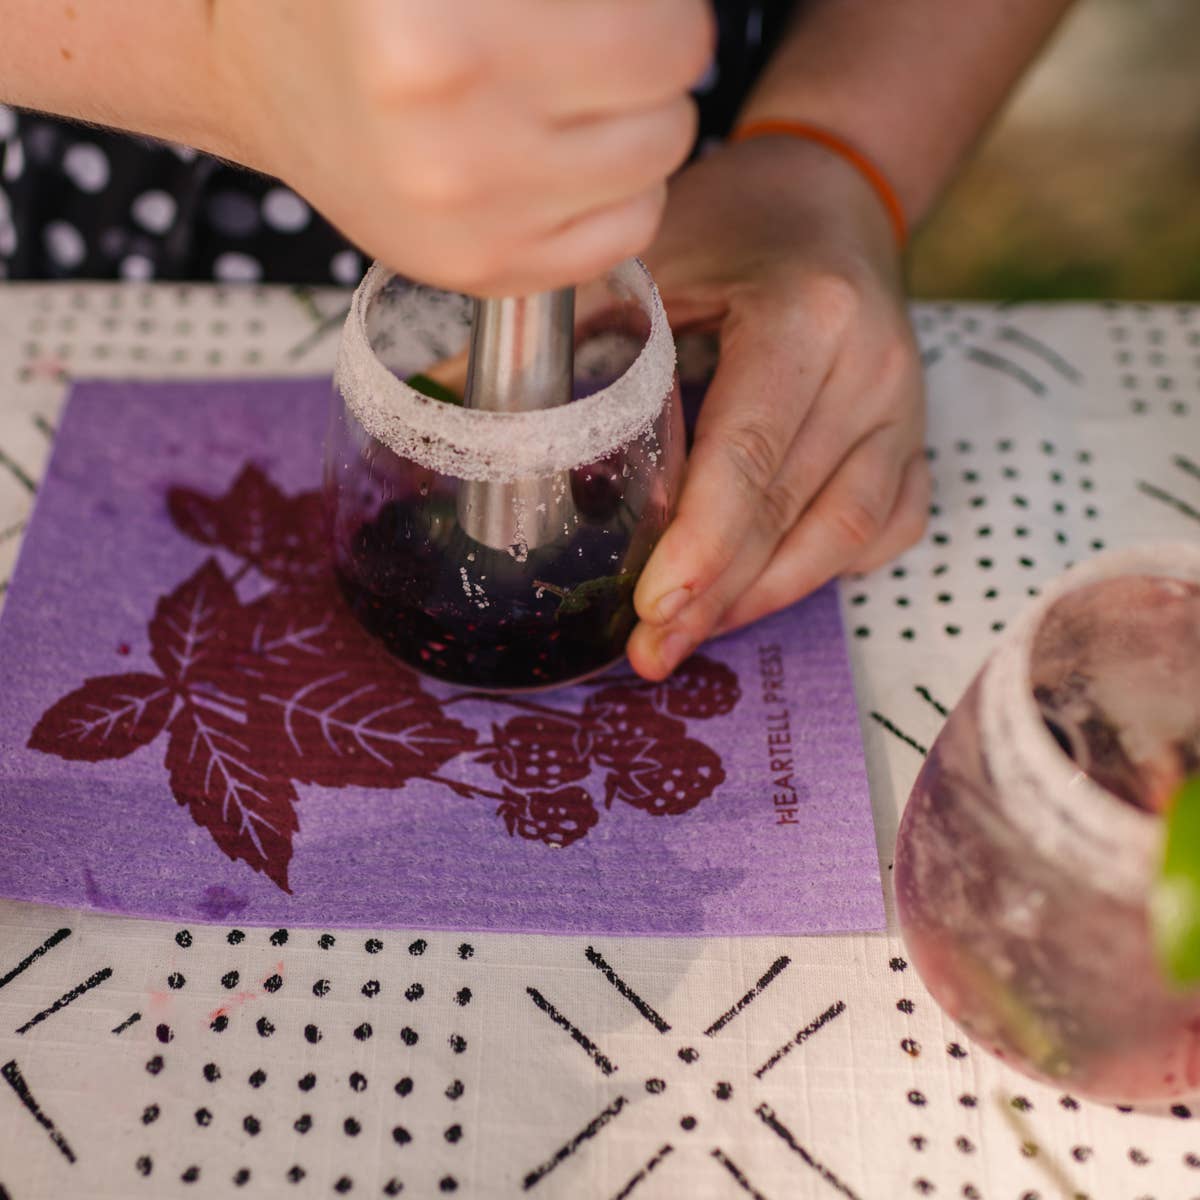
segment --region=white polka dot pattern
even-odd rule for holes
[[[82,263],[86,253],[86,247],[82,234],[72,225],[64,221],[55,221],[45,227],[44,234],[47,251],[54,262],[59,266],[67,270],[73,269]]]
[[[11,211],[8,197],[4,190],[0,187],[0,255],[7,256],[15,253],[17,242],[16,230],[11,218]]]
[[[22,144],[18,141],[11,141],[6,144],[2,175],[3,179],[8,182],[13,182],[22,176],[24,168],[24,152]]]
[[[73,144],[65,151],[63,159],[63,171],[80,190],[90,194],[102,191],[110,181],[111,169],[107,157],[99,147],[92,143]]]
[[[175,198],[167,192],[155,189],[141,194],[134,200],[131,211],[136,222],[149,232],[160,235],[166,233],[175,220],[177,205]]]
[[[122,259],[119,266],[119,272],[122,278],[129,281],[144,282],[154,278],[154,264],[147,256],[138,254],[130,254]]]
[[[262,275],[262,266],[252,255],[236,252],[227,252],[218,256],[214,263],[214,275],[216,279],[225,282],[245,283],[258,281]]]
[[[330,264],[331,277],[335,282],[344,286],[356,286],[361,279],[364,272],[364,266],[362,256],[353,250],[343,250],[334,255]]]
[[[296,233],[303,229],[311,220],[311,213],[304,201],[293,192],[285,188],[277,187],[268,191],[263,197],[262,208],[264,220],[269,227],[277,231],[287,233]]]

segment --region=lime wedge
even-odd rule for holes
[[[1174,795],[1165,816],[1165,849],[1161,869],[1151,891],[1149,909],[1153,939],[1159,962],[1168,980],[1181,987],[1200,982],[1200,775],[1187,778]]]
[[[463,403],[461,396],[451,388],[422,373],[415,373],[404,381],[411,387],[422,394],[436,400],[459,406]]]

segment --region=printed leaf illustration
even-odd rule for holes
[[[386,653],[355,618],[330,571],[324,578],[301,590],[275,589],[241,608],[237,616],[240,665],[248,676],[277,678],[298,671],[305,683],[312,678],[311,671],[321,659],[356,672],[388,673],[388,685],[406,689],[419,689],[419,677],[411,668]]]
[[[167,733],[165,764],[173,794],[229,858],[243,861],[286,891],[298,819],[296,786],[399,788],[411,779],[428,779],[462,801],[494,803],[510,835],[562,848],[586,836],[601,816],[585,783],[595,768],[608,769],[603,795],[608,806],[616,799],[657,816],[683,813],[711,794],[725,778],[719,755],[688,736],[686,721],[724,715],[741,699],[737,675],[718,662],[696,655],[665,684],[602,683],[580,711],[544,711],[511,699],[495,702],[534,710],[493,725],[493,744],[481,748],[474,730],[451,717],[412,669],[392,656],[357,622],[332,574],[320,497],[314,491],[289,497],[251,463],[221,497],[176,487],[167,496],[171,518],[186,537],[237,556],[259,573],[257,597],[243,604],[236,587],[241,571],[230,579],[212,557],[159,601],[148,624],[149,652],[160,672],[94,677],[47,709],[30,735],[29,748],[79,762],[121,758]],[[559,623],[625,619],[632,578],[623,574],[594,580],[570,592],[545,584],[560,597]],[[437,774],[450,760],[472,753],[505,784],[499,794],[467,779]]]
[[[242,860],[290,893],[288,870],[292,854],[292,839],[298,828],[295,790],[289,779],[270,777],[255,762],[247,727],[223,711],[187,703],[172,720],[166,760],[172,790],[180,804],[187,806],[196,823],[210,832],[218,846],[231,859]]]
[[[304,592],[273,592],[243,609],[240,615],[244,645],[240,660],[244,675],[254,682],[250,716],[257,751],[273,772],[325,786],[399,786],[412,777],[434,772],[450,759],[475,746],[475,733],[443,713],[437,701],[421,688],[417,674],[384,651],[358,623],[332,579]]]
[[[202,545],[221,546],[223,532],[221,511],[217,503],[207,496],[185,488],[175,487],[168,492],[168,510],[175,525],[180,531]]]
[[[59,700],[42,715],[28,742],[28,748],[66,759],[91,762],[124,757],[150,742],[164,730],[171,713],[173,698],[171,689],[162,678],[150,674],[131,673],[88,678],[82,687]]]
[[[215,561],[209,558],[188,580],[159,601],[149,627],[151,655],[168,680],[177,685],[186,685],[229,676],[231,654],[237,649],[230,641],[230,618],[239,608],[236,592]]]
[[[240,665],[248,675],[257,679],[304,670],[319,660],[344,662],[365,635],[357,625],[330,580],[328,586],[301,593],[270,592],[244,607],[239,614]]]
[[[177,528],[198,543],[224,548],[247,561],[268,577],[282,581],[316,576],[327,570],[329,553],[324,510],[319,493],[308,492],[289,498],[253,463],[244,467],[224,497],[215,498],[190,489],[175,487],[168,492],[167,508]]]
[[[295,681],[287,691],[271,692],[271,679],[264,685],[259,712],[274,709],[274,720],[282,723],[283,739],[279,764],[296,781],[334,786],[395,787],[416,776],[430,774],[475,744],[475,733],[443,713],[436,701],[422,690],[403,686],[406,680],[381,660],[376,670],[355,670],[324,661],[306,682]],[[261,718],[255,721],[256,729],[267,725]]]
[[[271,578],[282,581],[321,577],[330,570],[330,544],[325,505],[319,493],[309,491],[288,500],[286,514],[271,531],[272,537],[256,564],[261,572]]]

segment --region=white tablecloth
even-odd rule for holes
[[[272,1196],[671,1198],[743,1197],[881,1200],[916,1195],[995,1200],[1184,1200],[1200,1196],[1200,1127],[1189,1112],[1115,1112],[1028,1081],[974,1049],[927,997],[895,932],[890,891],[888,935],[720,940],[586,939],[413,931],[266,930],[162,924],[0,902],[0,1198]],[[1153,536],[1200,537],[1200,308],[940,305],[916,308],[928,370],[936,512],[927,538],[895,565],[842,587],[886,886],[898,812],[942,719],[1007,621],[1040,583],[1095,549]],[[71,376],[213,376],[315,374],[331,369],[345,293],[271,289],[7,285],[0,289],[0,589],[11,573]]]

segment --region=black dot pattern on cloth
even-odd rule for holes
[[[239,1187],[273,1177],[289,1184],[309,1186],[324,1173],[323,1187],[336,1193],[399,1195],[413,1191],[392,1163],[376,1179],[347,1152],[318,1167],[317,1159],[301,1156],[317,1128],[336,1133],[341,1145],[350,1146],[381,1135],[397,1154],[421,1147],[423,1155],[462,1155],[475,1138],[470,1123],[471,1110],[405,1105],[404,1116],[394,1106],[416,1094],[423,1075],[441,1104],[460,1100],[467,1089],[463,1080],[437,1076],[458,1050],[465,1056],[471,1039],[454,1028],[455,1017],[465,1015],[459,997],[466,960],[452,954],[457,987],[422,988],[421,1003],[431,1022],[451,1031],[439,1047],[419,1038],[413,1045],[413,1070],[382,1090],[378,1106],[365,1103],[372,1094],[366,1070],[340,1068],[341,1057],[312,1059],[313,1069],[296,1076],[296,1101],[278,1109],[265,1107],[279,1094],[271,1063],[294,1061],[294,1051],[281,1050],[285,1058],[271,1059],[276,1042],[306,1028],[284,1004],[294,967],[287,959],[272,966],[285,985],[273,991],[263,987],[254,996],[266,1011],[245,1014],[247,1032],[267,1018],[276,1036],[252,1044],[263,1047],[258,1062],[244,1067],[243,1103],[256,1096],[254,1112],[238,1104],[238,1093],[223,1090],[224,1073],[216,1061],[197,1062],[191,1069],[212,1099],[188,1111],[190,1128],[197,1137],[211,1129],[236,1127],[241,1138],[236,1162],[197,1143],[178,1150],[179,1125],[165,1138],[166,1094],[145,1101],[137,1111],[145,1146],[130,1168],[133,1175],[158,1170],[182,1181],[187,1174],[195,1184],[214,1179]],[[984,1124],[992,1119],[983,1101],[990,1093],[968,1089],[949,1096],[944,1089],[921,1085],[904,1090],[905,1108],[922,1127],[905,1133],[906,1149],[926,1165],[909,1176],[910,1181],[926,1180],[931,1196],[945,1191],[936,1181],[934,1147],[943,1146],[963,1163],[979,1163],[990,1141]],[[936,1041],[943,1027],[934,1005],[921,1003],[921,993],[904,956],[879,953],[878,976],[894,984],[890,1007],[898,1024],[893,1051],[916,1065],[930,1047],[945,1048],[944,1061],[967,1064],[971,1057],[961,1041]],[[728,1078],[695,1076],[715,1050],[687,1043],[666,1049],[681,1075],[688,1103],[662,1111],[681,1139],[714,1129],[714,1117],[693,1106],[693,1101],[707,1095],[712,1103],[726,1104],[743,1094],[754,1100],[755,1081],[735,1085]],[[1079,1102],[1065,1094],[1013,1089],[1003,1097],[1003,1104],[1021,1120],[1033,1120],[1043,1107],[1069,1115],[1079,1110]],[[1130,1141],[1121,1149],[1126,1164],[1148,1176],[1161,1157],[1151,1141]],[[439,1195],[460,1191],[464,1185],[461,1169],[435,1156],[434,1186]],[[374,960],[384,985],[404,994],[403,963],[411,959],[403,953],[395,965],[381,955]],[[1078,1169],[1090,1169],[1094,1157],[1089,1143],[1077,1140],[1063,1153]],[[641,1090],[650,1098],[678,1094],[660,1076],[646,1076]],[[1042,1137],[1022,1136],[1017,1154],[1033,1162],[1044,1154]],[[353,979],[370,952],[360,945],[343,967]],[[983,1190],[961,1176],[950,1195],[983,1197]],[[175,1037],[153,1067],[155,1073],[170,1069],[169,1056],[180,1054]],[[387,1014],[377,1032],[405,1041],[392,1013]],[[308,988],[293,989],[298,1013],[315,1002]],[[217,977],[210,977],[209,995],[217,1000],[229,995]],[[318,1089],[321,1064],[327,1065],[334,1086]],[[249,977],[268,979],[256,961],[246,963]],[[433,955],[442,949],[434,940],[428,940],[423,954]],[[1185,1104],[1172,1108],[1177,1119],[1191,1116]],[[947,1123],[952,1108],[961,1114],[959,1127]],[[1175,1163],[1187,1170],[1186,1151],[1176,1155]],[[369,998],[347,999],[352,1010]],[[250,1042],[233,1049],[234,1056],[247,1052]],[[325,1055],[324,1040],[309,1053]],[[701,1084],[699,1092],[689,1089],[692,1078]],[[319,996],[324,1012],[329,1001]]]
[[[897,938],[828,939],[817,970],[796,970],[813,943],[786,939],[797,963],[715,1037],[704,1028],[743,997],[770,964],[717,940],[699,956],[654,953],[626,938],[593,939],[622,979],[670,1028],[664,1035],[588,964],[576,939],[507,939],[479,933],[292,927],[282,945],[240,909],[243,927],[138,923],[138,948],[109,985],[52,1017],[17,1056],[35,1093],[81,1158],[78,1168],[62,1160],[62,1194],[69,1196],[99,1137],[120,1130],[111,1186],[124,1194],[326,1195],[348,1178],[352,1196],[484,1194],[493,1165],[520,1183],[624,1096],[626,1104],[530,1193],[618,1195],[657,1147],[671,1143],[673,1156],[633,1191],[672,1190],[687,1151],[723,1179],[709,1151],[719,1145],[763,1196],[837,1191],[757,1115],[764,1103],[809,1155],[860,1197],[910,1195],[923,1179],[934,1197],[1089,1195],[1192,1196],[1200,1180],[1193,1102],[1122,1112],[1016,1076],[941,1015]],[[1126,479],[1110,438],[1082,436],[1060,417],[1073,393],[1035,394],[1025,381],[966,357],[972,346],[1009,354],[1041,380],[1060,372],[1003,333],[1006,326],[1036,336],[1040,317],[980,309],[973,333],[953,308],[921,336],[945,355],[930,371],[957,370],[959,395],[993,374],[1039,421],[1009,420],[933,427],[934,523],[948,541],[923,545],[844,590],[849,619],[871,629],[852,654],[889,654],[903,676],[906,708],[881,713],[927,749],[959,694],[926,673],[941,655],[968,674],[1027,599],[1069,558],[1128,540],[1128,526],[1160,514],[1186,537],[1197,521]],[[201,291],[124,293],[111,309],[105,294],[59,288],[43,310],[37,291],[14,343],[34,356],[69,346],[68,368],[128,372],[139,349],[156,365],[181,348],[183,371],[200,369],[213,349],[234,369],[257,344],[249,323],[272,328],[293,297]],[[1126,330],[1131,363],[1115,368],[1105,347],[1085,363],[1086,391],[1104,392],[1104,372],[1173,377],[1175,388],[1137,393],[1152,409],[1134,414],[1130,390],[1116,382],[1112,408],[1133,452],[1156,420],[1180,431],[1158,469],[1138,477],[1197,509],[1195,417],[1177,417],[1168,402],[1200,395],[1200,339],[1190,347],[1184,309],[1158,310],[1151,319],[1124,305],[1103,320]],[[76,1102],[54,1093],[32,1053],[49,1038],[102,1046],[115,1065],[112,1105],[98,1106],[91,1136],[75,1123]],[[527,1002],[525,986],[535,986],[619,1069],[605,1076],[569,1033]],[[507,1064],[505,1121],[520,1132],[521,1152],[500,1145],[494,1122],[497,1029]],[[901,790],[921,762],[913,747],[867,721],[900,766]],[[754,1071],[840,999],[847,1007],[756,1078]],[[845,1133],[869,1110],[868,1155],[850,1153]],[[46,976],[45,1006],[79,981]],[[629,1141],[646,1137],[645,1154],[625,1156]],[[859,1109],[864,1078],[870,1078],[870,1109]],[[113,1034],[137,1004],[140,1022]]]
[[[393,1164],[376,1180],[362,1159],[340,1150],[322,1165],[301,1150],[315,1135],[336,1132],[339,1147],[385,1140],[393,1154],[420,1143],[450,1156],[431,1178],[436,1194],[456,1192],[463,1188],[462,1147],[472,1140],[472,1109],[461,1105],[474,1064],[466,1018],[479,1015],[479,976],[473,953],[460,953],[461,942],[440,943],[430,936],[400,940],[390,955],[385,939],[336,940],[337,953],[321,959],[329,974],[313,982],[306,969],[321,948],[297,938],[295,930],[249,931],[236,944],[241,954],[236,988],[224,984],[228,958],[184,990],[204,1013],[212,1039],[213,1001],[239,1035],[236,1041],[220,1038],[224,1060],[202,1059],[190,1067],[206,1098],[187,1109],[192,1132],[237,1129],[239,1161],[229,1162],[217,1148],[222,1138],[187,1148],[188,1161],[178,1162],[178,1146],[156,1136],[170,1107],[161,1089],[137,1110],[139,1129],[149,1136],[144,1155],[175,1175],[192,1164],[209,1180],[225,1180],[225,1187],[263,1187],[273,1177],[301,1190],[320,1178],[337,1194],[415,1194],[416,1181],[406,1181]],[[381,1089],[371,1087],[369,1064],[385,1060],[363,1056],[365,1044],[382,1036],[391,1050],[403,1049],[412,1066]],[[435,1045],[415,1025],[398,1021],[399,1008],[376,1006],[389,993],[439,1032]],[[440,978],[436,990],[411,977],[414,958]],[[147,1065],[152,1075],[171,1070],[169,1057],[161,1055]],[[320,1027],[305,1018],[317,1003],[329,1019]],[[374,1022],[354,1021],[368,1003],[379,1016]],[[431,1102],[413,1107],[409,1099],[422,1089]],[[450,1078],[449,1063],[461,1064],[463,1078]],[[438,973],[438,963],[452,963],[447,977]],[[230,942],[220,937],[221,954],[228,955]],[[362,972],[369,965],[372,976],[364,982]],[[246,989],[245,980],[262,981]],[[231,1182],[244,1171],[242,1183]]]
[[[931,457],[936,503],[925,540],[905,556],[904,563],[874,577],[881,581],[871,588],[855,587],[847,593],[851,633],[859,640],[882,636],[921,646],[976,633],[999,634],[1028,598],[1030,585],[994,583],[991,578],[1027,574],[1043,580],[1058,574],[1074,561],[1102,549],[1105,543],[1097,534],[1098,507],[1084,499],[1095,487],[1092,452],[1086,448],[1068,449],[1050,441],[1015,436],[984,442],[960,439],[947,455]],[[1009,455],[1036,455],[1048,466],[1025,482],[1006,460]],[[1009,506],[1026,519],[973,520],[990,499]],[[935,557],[936,550],[957,544],[969,547],[952,575],[950,565]],[[977,464],[965,470],[956,465],[965,460]],[[988,494],[972,490],[984,486]]]

